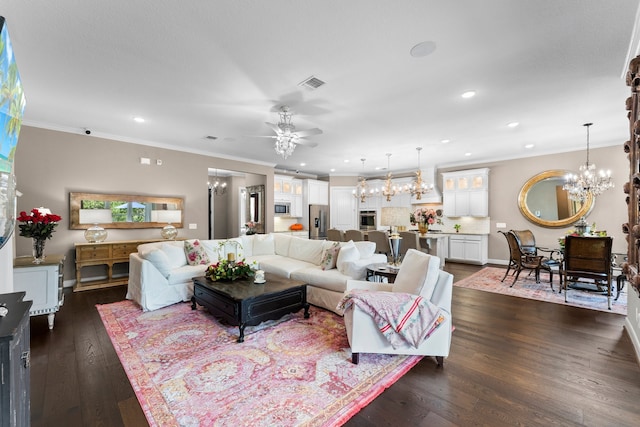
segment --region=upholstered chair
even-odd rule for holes
[[[441,309],[444,320],[431,335],[416,348],[408,344],[404,346],[394,348],[380,331],[372,317],[354,304],[347,307],[344,314],[346,330],[352,353],[352,362],[357,364],[361,353],[372,353],[434,356],[439,366],[442,366],[444,357],[448,356],[451,344],[452,328],[451,303],[452,299],[453,276],[439,269],[440,261],[438,257],[429,255],[416,250],[409,250],[404,259],[397,276],[394,284],[349,280],[345,294],[354,289],[364,289],[372,291],[401,292],[421,296]]]
[[[390,248],[389,239],[385,231],[371,230],[373,231],[368,231],[368,241],[376,243],[376,253],[380,253],[389,256],[391,252]]]
[[[420,241],[420,237],[418,233],[414,231],[405,231],[403,232],[399,232],[399,234],[402,239],[400,246],[400,252],[401,256],[405,255],[409,249],[413,249],[418,250],[425,253],[429,252],[428,248],[421,247]]]
[[[345,237],[345,241],[349,241],[351,240],[355,242],[356,241],[363,241],[365,240],[363,231],[357,230],[347,230],[346,229],[344,239]]]
[[[328,229],[327,232],[327,240],[340,242],[344,241],[344,233],[342,230],[336,229]]]

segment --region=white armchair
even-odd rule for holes
[[[428,339],[416,348],[409,345],[394,348],[382,334],[371,316],[353,304],[346,309],[344,315],[346,330],[352,353],[352,363],[357,364],[359,360],[359,353],[373,353],[435,356],[438,366],[442,366],[444,358],[448,356],[451,344],[452,328],[451,303],[452,299],[453,276],[439,269],[440,261],[438,257],[428,255],[416,250],[409,250],[400,268],[394,284],[349,280],[347,284],[347,292],[352,289],[365,289],[374,291],[403,292],[419,295],[442,309],[446,318]]]

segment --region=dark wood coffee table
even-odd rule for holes
[[[244,339],[244,330],[246,326],[255,326],[264,321],[278,319],[286,314],[296,312],[303,308],[305,318],[309,317],[309,305],[306,300],[306,283],[268,274],[266,274],[266,284],[254,284],[253,279],[228,282],[219,281],[215,282],[203,277],[194,277],[194,294],[192,298],[192,309],[195,310],[197,303],[207,308],[211,314],[235,326],[239,326],[239,337],[237,342],[242,343]]]

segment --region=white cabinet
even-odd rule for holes
[[[312,204],[325,205],[329,205],[329,186],[328,182],[324,181],[314,180],[309,179],[304,181],[306,185],[306,195],[307,204],[311,205]]]
[[[14,261],[14,267],[13,271],[14,281],[14,290],[26,292],[24,300],[32,300],[33,302],[30,311],[31,316],[48,314],[48,327],[53,330],[55,314],[62,305],[64,300],[63,287],[63,264],[65,257],[62,255],[47,255],[44,262],[40,264],[33,264],[33,257],[17,257]]]
[[[488,192],[489,168],[443,173],[443,210],[445,215],[451,217],[467,216],[484,217],[488,217]]]
[[[472,235],[457,234],[449,236],[449,255],[447,259],[455,261],[465,262],[484,265],[488,262],[488,237],[485,235]]]
[[[303,205],[302,196],[297,196],[295,195],[291,197],[290,202],[290,216],[295,217],[302,217],[303,215]]]

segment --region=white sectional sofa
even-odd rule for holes
[[[211,263],[227,258],[228,253],[233,252],[237,259],[244,258],[266,272],[305,282],[307,286],[307,299],[309,303],[342,314],[336,307],[346,288],[347,281],[352,279],[361,280],[365,279],[367,266],[374,263],[387,262],[386,256],[382,254],[375,254],[375,242],[341,242],[337,256],[335,268],[323,269],[321,263],[323,256],[336,242],[305,239],[285,234],[272,233],[261,235],[243,236],[227,240],[200,240]],[[138,252],[130,255],[129,277],[127,299],[136,301],[145,311],[158,309],[177,302],[190,300],[193,292],[192,278],[203,275],[208,264],[196,265],[188,265],[184,247],[186,241],[165,241],[139,245]]]

